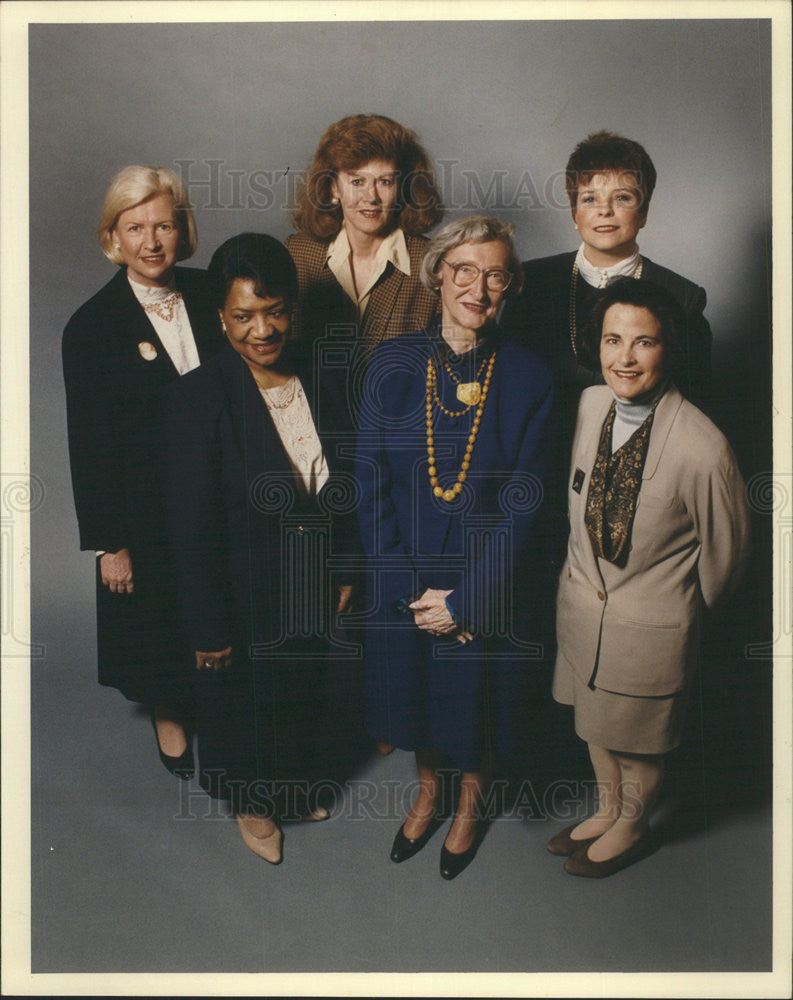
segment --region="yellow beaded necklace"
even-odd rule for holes
[[[449,411],[440,401],[437,390],[437,372],[431,356],[428,360],[426,383],[426,419],[428,472],[431,486],[436,497],[452,503],[462,491],[470,464],[491,380],[497,351],[493,351],[488,362],[481,394],[477,396],[477,405],[463,460],[455,484],[449,489],[445,489],[440,485],[435,464],[435,453],[433,427],[433,402],[447,415],[453,417],[463,416],[474,404],[470,404],[460,411]]]

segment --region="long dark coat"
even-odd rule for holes
[[[162,704],[181,711],[189,708],[190,655],[176,613],[162,508],[159,454],[161,435],[160,395],[164,387],[180,376],[130,286],[124,268],[112,280],[74,313],[64,330],[62,349],[66,395],[70,462],[81,549],[115,551],[125,547],[131,552],[134,594],[113,594],[101,583],[97,559],[98,682],[118,688],[129,699],[150,704]],[[204,271],[176,268],[176,285],[182,294],[201,361],[213,355],[224,343],[217,314],[206,293]],[[150,345],[157,354],[151,361],[142,355],[140,344]]]
[[[367,636],[367,725],[372,736],[406,749],[438,748],[466,771],[477,770],[488,748],[508,755],[514,747],[523,676],[533,650],[515,642],[515,595],[512,590],[513,572],[524,556],[542,494],[546,463],[544,435],[552,398],[550,374],[543,361],[516,343],[500,343],[464,492],[451,504],[434,497],[428,474],[426,430],[426,378],[428,358],[439,349],[438,330],[409,334],[384,344],[375,351],[367,378],[356,455],[356,474],[360,487],[359,523],[369,563],[366,576],[370,618]],[[448,599],[454,611],[477,636],[468,646],[417,629],[410,614],[400,611],[407,599],[428,587],[453,591]],[[441,484],[449,487],[456,479],[471,429],[473,410],[458,418],[434,411],[436,464]],[[441,363],[438,375],[438,393],[447,410],[461,410],[454,384]],[[462,382],[472,381],[487,348],[484,344],[455,367]]]
[[[357,651],[335,625],[336,584],[353,581],[359,547],[354,511],[351,426],[345,400],[333,392],[332,380],[315,378],[310,364],[295,363],[332,476],[311,503],[301,501],[286,452],[246,362],[228,344],[218,356],[168,388],[164,478],[169,534],[183,623],[192,650],[208,652],[233,647],[233,667],[219,674],[197,671],[197,726],[202,785],[214,796],[231,799],[237,809],[284,813],[269,802],[273,782],[315,778],[327,732],[326,677],[333,661],[356,659]]]

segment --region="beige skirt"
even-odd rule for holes
[[[682,741],[688,697],[687,689],[665,696],[646,697],[620,694],[590,687],[580,679],[564,656],[559,654],[556,661],[552,692],[556,702],[574,706],[575,732],[587,743],[619,752],[642,754],[661,754],[676,748]]]

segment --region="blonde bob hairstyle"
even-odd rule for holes
[[[333,198],[331,189],[338,171],[353,171],[376,159],[394,163],[398,176],[398,194],[393,223],[409,235],[423,235],[439,223],[443,216],[443,207],[429,157],[413,131],[382,115],[357,114],[343,118],[329,126],[320,140],[306,174],[297,191],[295,205],[291,214],[296,229],[322,241],[329,241],[337,236],[343,225],[342,207]]]
[[[175,210],[175,222],[180,235],[180,245],[176,260],[183,260],[192,256],[197,247],[197,235],[195,223],[186,188],[179,175],[168,168],[136,165],[132,165],[124,168],[114,177],[105,197],[100,220],[97,230],[97,237],[102,250],[107,258],[116,264],[123,265],[123,259],[113,242],[113,232],[121,213],[159,195],[166,195],[172,200]]]
[[[507,290],[506,295],[515,296],[520,292],[523,282],[523,270],[512,239],[515,228],[512,223],[506,223],[493,216],[475,215],[451,221],[441,228],[435,236],[430,240],[420,268],[420,279],[428,289],[437,293],[441,284],[439,273],[441,261],[448,252],[459,246],[470,243],[477,244],[495,241],[502,241],[510,251],[507,269],[512,275],[512,281]]]

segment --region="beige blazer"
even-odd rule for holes
[[[749,551],[749,518],[741,475],[729,443],[710,420],[671,386],[656,407],[625,567],[621,568],[595,557],[584,521],[585,504],[601,430],[613,398],[608,386],[586,388],[580,399],[568,485],[570,532],[567,558],[562,570],[557,599],[558,658],[565,658],[581,679],[602,689],[627,695],[664,696],[684,688],[696,667],[702,607],[712,608],[736,582]]]

